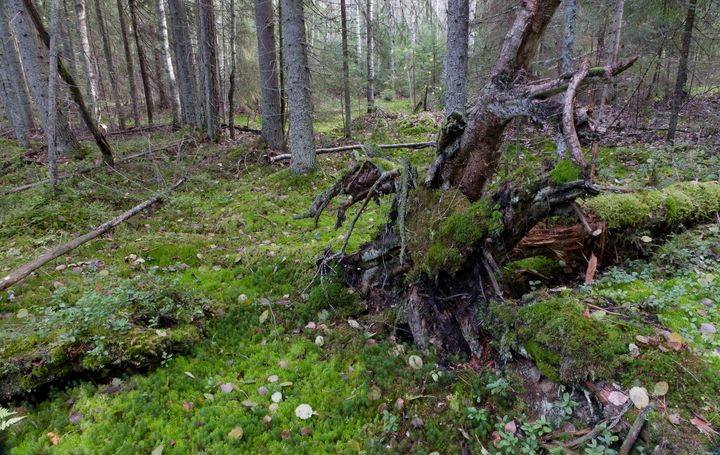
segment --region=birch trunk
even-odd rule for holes
[[[272,0],[254,0],[255,18],[257,36],[260,79],[262,127],[262,137],[271,149],[279,150],[283,148],[283,130],[280,85],[277,72],[273,9]]]
[[[316,165],[312,117],[313,113],[310,84],[303,2],[302,0],[281,0],[282,8],[281,18],[284,36],[283,41],[284,58],[286,66],[290,129],[291,170],[296,173],[307,173],[313,171]]]
[[[363,17],[361,11],[360,0],[355,0],[355,40],[356,52],[355,59],[356,65],[359,69],[361,67],[362,45],[362,25]]]
[[[134,127],[138,129],[141,125],[141,119],[139,110],[137,89],[135,81],[134,64],[130,44],[123,0],[117,0],[117,5],[120,29],[123,45],[125,57],[125,62],[127,69],[130,95],[134,121]]]
[[[169,38],[167,24],[167,19],[164,6],[164,0],[156,0],[156,9],[157,19],[159,23],[159,33],[161,40],[161,55],[163,63],[163,68],[169,84],[170,92],[170,97],[172,112],[173,124],[179,125],[180,121],[180,99],[177,82],[171,56]]]
[[[565,13],[564,18],[563,41],[561,60],[560,71],[561,74],[568,74],[572,72],[573,68],[574,29],[575,28],[576,12],[576,0],[565,0]]]
[[[197,0],[196,5],[198,36],[198,45],[201,63],[200,72],[202,83],[202,93],[204,97],[205,120],[209,139],[213,141],[217,140],[217,134],[219,111],[218,76],[217,59],[217,41],[214,15],[213,0]]]
[[[33,100],[40,115],[41,122],[47,136],[50,119],[48,115],[48,71],[49,65],[47,48],[41,41],[25,6],[23,0],[9,0],[10,10],[12,14],[12,25],[16,32],[24,70]],[[75,135],[70,129],[64,111],[60,109],[55,109],[56,119],[54,126],[56,130],[57,149],[59,153],[70,154],[79,158],[84,157],[86,152],[81,146]],[[5,10],[4,6],[0,10]]]
[[[124,114],[120,97],[116,71],[113,60],[112,51],[106,25],[105,18],[103,15],[100,0],[95,0],[95,7],[98,25],[103,43],[103,50],[109,76],[118,125],[119,129],[124,130],[126,127]]]
[[[92,57],[92,53],[90,43],[87,22],[85,0],[75,0],[75,10],[78,28],[78,34],[81,46],[81,59],[86,81],[86,96],[88,107],[94,118],[98,118],[99,111],[98,94],[98,79]]]
[[[142,43],[137,12],[136,0],[128,0],[129,11],[131,19],[132,29],[134,35],[141,77],[145,98],[146,111],[148,119],[148,125],[153,126],[153,114],[154,108],[153,103],[152,92],[149,77],[147,70],[147,60]]]
[[[674,143],[677,126],[679,113],[683,101],[685,97],[685,87],[688,75],[688,64],[690,49],[692,42],[692,35],[695,19],[697,0],[689,0],[682,41],[680,58],[672,102],[670,120],[666,140],[670,144]]]
[[[186,7],[183,0],[168,0],[169,14],[178,73],[178,84],[183,122],[188,125],[193,125],[199,129],[202,125],[202,119],[197,97],[197,82],[195,76],[195,62],[190,35],[189,21]]]
[[[372,27],[373,23],[373,0],[367,0],[366,3],[365,19],[366,25],[366,53],[367,75],[367,86],[366,90],[367,100],[367,112],[371,113],[375,111],[375,106],[374,81],[375,77],[374,64],[374,48]]]
[[[351,137],[351,104],[350,87],[349,64],[348,36],[347,23],[347,15],[346,0],[340,0],[341,18],[341,32],[343,64],[343,97],[344,101],[343,105],[344,111],[344,135],[347,139]]]
[[[467,101],[467,79],[468,57],[469,15],[469,0],[449,0],[447,15],[447,41],[445,59],[445,80],[446,84],[445,107],[445,114],[448,115],[453,112],[464,114]]]

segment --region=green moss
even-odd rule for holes
[[[549,173],[550,180],[555,184],[559,185],[580,179],[581,173],[580,168],[574,161],[567,159],[558,162],[554,168]]]
[[[559,266],[558,261],[541,255],[542,256],[534,256],[510,262],[504,266],[510,272],[519,271],[528,271],[540,275],[547,276],[558,270]]]
[[[603,220],[608,222],[609,227],[614,228],[657,222],[679,223],[709,219],[716,213],[720,211],[720,185],[716,182],[682,182],[670,186],[662,190],[656,190],[631,194],[606,194],[586,200],[584,206]]]

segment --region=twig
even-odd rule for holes
[[[577,447],[590,441],[603,431],[608,428],[612,428],[616,426],[620,421],[625,414],[630,408],[630,405],[626,405],[626,407],[613,419],[609,425],[606,426],[607,420],[603,420],[594,427],[592,431],[583,436],[563,444],[562,445],[563,448],[570,448]]]
[[[647,416],[650,410],[653,409],[653,406],[647,406],[639,413],[629,431],[619,451],[619,455],[628,455],[630,451],[634,445],[647,419]]]

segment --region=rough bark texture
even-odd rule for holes
[[[313,113],[307,52],[303,0],[281,0],[282,8],[281,18],[284,36],[283,45],[286,68],[290,127],[291,170],[296,173],[305,173],[313,171],[316,165],[312,117]]]
[[[687,80],[689,54],[692,41],[692,35],[695,19],[697,0],[689,0],[682,41],[681,51],[676,80],[672,101],[670,120],[666,139],[669,144],[674,142],[677,127],[678,117],[681,105],[685,96],[685,87]]]
[[[574,39],[574,32],[576,16],[576,0],[565,0],[564,23],[562,48],[560,70],[560,74],[567,74],[572,72]]]
[[[617,0],[614,22],[614,30],[612,47],[610,54],[609,64],[614,64],[617,62],[621,46],[622,28],[624,13],[624,8],[625,0]],[[604,113],[606,103],[610,94],[610,85],[605,85],[601,93],[600,106],[599,110],[600,112],[599,116],[602,118]]]
[[[367,0],[366,3],[365,17],[366,31],[366,48],[367,82],[366,92],[367,102],[367,112],[370,113],[374,112],[375,108],[375,104],[374,81],[375,77],[374,62],[374,44],[372,27],[373,23],[373,0]]]
[[[347,22],[347,15],[346,0],[340,0],[341,20],[341,35],[342,45],[343,67],[343,98],[344,120],[344,134],[345,138],[351,138],[351,105],[350,86],[349,63],[348,37]]]
[[[156,11],[159,29],[159,33],[161,41],[160,51],[164,73],[167,79],[170,92],[170,99],[172,111],[173,124],[180,125],[180,101],[178,87],[170,51],[170,45],[164,4],[164,0],[156,0]]]
[[[7,78],[9,94],[16,100],[12,108],[16,113],[18,124],[18,128],[23,128],[23,136],[28,136],[28,143],[23,145],[24,140],[18,139],[23,146],[29,146],[29,134],[31,130],[35,128],[35,122],[32,110],[32,103],[29,91],[24,74],[16,41],[11,32],[6,9],[0,10],[0,52],[3,54],[0,58],[0,71],[4,71],[4,77]]]
[[[16,32],[19,46],[23,61],[24,72],[35,104],[39,112],[43,128],[47,127],[49,121],[48,116],[48,54],[47,47],[42,43],[23,0],[9,0],[10,12],[12,16],[12,25]],[[64,111],[56,109],[57,118],[56,125],[57,148],[59,153],[71,154],[77,157],[83,157],[85,153],[74,134],[70,129]]]
[[[229,81],[228,100],[228,123],[231,139],[235,139],[234,116],[234,96],[236,80],[236,68],[237,54],[236,45],[237,21],[234,0],[230,0],[231,30],[230,42],[231,54],[231,69]]]
[[[134,127],[137,128],[141,126],[141,120],[138,104],[138,98],[137,89],[135,81],[134,64],[130,44],[123,0],[117,0],[117,5],[120,29],[125,57],[125,64],[127,68],[128,80],[134,123]]]
[[[217,58],[217,39],[215,29],[214,9],[212,0],[198,0],[196,4],[198,35],[198,45],[200,57],[200,71],[205,112],[205,120],[208,136],[214,142],[217,138],[219,110],[219,97]]]
[[[98,25],[103,43],[103,51],[108,71],[118,125],[121,130],[126,128],[125,119],[125,115],[122,106],[116,72],[112,54],[112,49],[107,31],[107,28],[101,5],[99,0],[95,0],[95,8]]]
[[[283,125],[280,87],[277,70],[273,5],[271,0],[254,0],[256,29],[258,44],[258,54],[260,75],[262,129],[262,137],[271,149],[279,150],[283,148]]]
[[[56,142],[56,132],[55,128],[56,124],[57,84],[57,76],[56,71],[58,59],[58,51],[59,7],[58,0],[51,0],[50,11],[50,34],[49,57],[49,66],[48,71],[49,75],[48,86],[48,117],[47,138],[48,150],[47,154],[48,160],[48,168],[51,186],[54,192],[57,188],[58,180]]]
[[[77,19],[78,29],[78,34],[81,46],[81,59],[86,81],[86,96],[88,107],[94,118],[98,118],[99,113],[98,92],[98,77],[95,71],[95,66],[93,61],[88,30],[85,0],[75,0],[75,11]]]
[[[0,92],[7,113],[8,119],[13,129],[16,138],[21,147],[29,148],[31,146],[30,141],[30,134],[32,127],[32,123],[28,125],[26,116],[30,114],[30,120],[32,120],[32,115],[29,98],[27,100],[20,89],[20,82],[24,87],[24,78],[17,80],[13,80],[14,75],[14,71],[13,65],[9,62],[7,49],[14,45],[14,40],[10,39],[5,39],[4,33],[0,32]],[[8,24],[0,24],[0,31],[6,30]],[[19,65],[19,59],[17,59],[14,64]],[[2,22],[4,18],[0,16],[0,22]]]
[[[446,84],[445,105],[444,114],[448,115],[453,112],[465,113],[467,98],[467,79],[469,23],[469,0],[449,0],[447,15],[447,41],[445,59],[445,80]]]
[[[197,96],[197,84],[195,76],[195,61],[190,36],[190,30],[187,10],[183,0],[168,0],[169,13],[178,73],[178,83],[183,122],[188,125],[193,125],[199,129],[202,124],[202,118]]]
[[[147,69],[147,61],[142,43],[141,34],[139,28],[139,24],[137,11],[136,0],[128,0],[129,9],[138,58],[140,73],[144,91],[146,110],[149,125],[153,126],[153,110],[154,112],[153,100],[149,77]]]

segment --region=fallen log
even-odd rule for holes
[[[73,240],[55,248],[39,256],[29,263],[22,266],[0,280],[0,291],[4,290],[24,279],[36,270],[51,261],[98,237],[159,201],[165,197],[185,181],[182,177],[175,184],[163,191],[157,194],[113,219],[101,225],[95,229]]]
[[[435,147],[437,143],[433,141],[431,142],[405,143],[395,144],[380,144],[375,147],[380,149],[393,149],[406,148],[416,150]],[[366,146],[362,144],[353,144],[349,145],[330,148],[324,148],[316,149],[316,154],[326,154],[335,153],[353,150],[361,150]],[[267,158],[269,162],[271,164],[281,161],[291,159],[291,154],[282,154]]]
[[[139,157],[151,154],[160,151],[166,150],[174,145],[178,145],[182,142],[175,142],[175,143],[165,145],[158,147],[133,154],[115,160],[113,166],[107,165],[111,168],[115,165],[127,162]],[[37,182],[26,184],[3,191],[0,195],[4,196],[24,191],[29,189],[34,188],[49,182],[49,179],[44,179]],[[63,174],[58,176],[58,180],[62,180],[80,175],[85,174],[101,167],[107,164],[105,161],[101,163],[88,166],[72,173]]]
[[[653,409],[653,406],[647,406],[639,413],[629,431],[619,451],[619,455],[628,455],[633,447],[647,419],[647,414]]]

